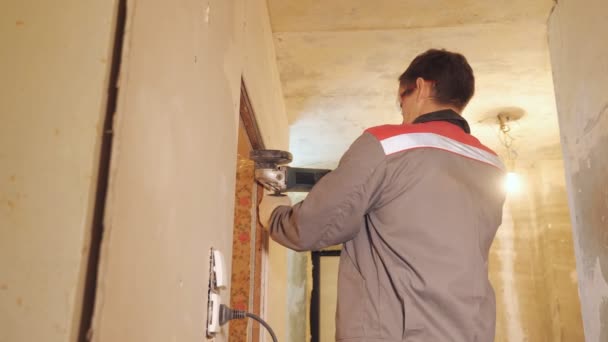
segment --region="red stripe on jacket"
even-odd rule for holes
[[[437,134],[459,142],[485,151],[494,155],[498,155],[494,151],[484,145],[475,137],[465,132],[458,126],[445,121],[432,121],[430,122],[415,124],[389,125],[385,125],[369,128],[365,131],[372,134],[380,141],[396,136],[404,134],[419,133],[428,133]]]

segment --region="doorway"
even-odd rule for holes
[[[337,300],[337,287],[339,260],[342,250],[322,250],[311,252],[312,264],[312,274],[313,284],[311,296],[310,322],[311,342],[327,342],[335,340],[335,320]]]

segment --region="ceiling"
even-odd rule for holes
[[[464,53],[473,68],[476,78],[476,94],[463,114],[471,125],[473,133],[483,142],[501,153],[505,152],[498,139],[497,113],[524,113],[523,118],[511,124],[511,133],[515,140],[514,146],[520,159],[562,159],[547,39],[546,21],[553,5],[553,0],[514,0],[509,2],[482,0],[473,1],[439,0],[432,1],[390,0],[268,0],[278,64],[290,127],[290,149],[294,156],[293,166],[312,167],[335,167],[341,155],[365,128],[388,123],[400,123],[402,119],[396,101],[397,79],[416,55],[430,48],[443,48]]]

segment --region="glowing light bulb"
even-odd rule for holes
[[[519,193],[521,190],[521,180],[518,174],[514,172],[508,172],[505,179],[504,186],[507,193]]]

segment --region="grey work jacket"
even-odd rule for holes
[[[336,244],[344,244],[340,259],[336,321],[336,340],[352,342],[388,341],[429,342],[489,342],[494,340],[495,322],[495,296],[488,278],[488,256],[490,247],[502,219],[504,167],[496,154],[468,133],[466,121],[453,111],[442,111],[421,116],[416,124],[379,126],[367,130],[351,146],[341,159],[338,167],[319,181],[305,200],[292,206],[281,206],[273,211],[270,226],[271,237],[282,245],[295,250],[316,250]]]

